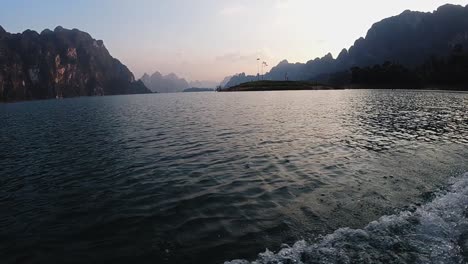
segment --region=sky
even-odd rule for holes
[[[398,15],[406,9],[429,12],[446,3],[467,5],[468,1],[448,0],[356,0],[352,1],[336,0],[319,1],[313,0],[81,0],[77,1],[55,0],[1,0],[0,25],[10,32],[17,33],[30,28],[39,32],[46,28],[53,29],[59,25],[68,28],[76,28],[89,33],[96,39],[102,39],[112,55],[127,65],[138,79],[145,72],[152,73],[156,71],[166,74],[173,72],[189,80],[205,80],[220,81],[226,76],[242,72],[249,74],[256,74],[257,70],[256,58],[260,57],[272,67],[285,58],[290,62],[304,62],[317,57],[321,57],[330,52],[335,56],[344,48],[348,48],[360,37],[364,37],[372,24],[390,16]]]

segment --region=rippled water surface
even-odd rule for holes
[[[468,253],[467,199],[468,189],[468,150],[468,93],[345,90],[286,92],[167,94],[85,98],[17,103],[0,105],[0,263],[220,263],[233,259],[246,259],[264,263],[287,260],[308,263],[327,263],[424,262],[441,256],[452,257],[444,262],[460,263]],[[394,247],[383,253],[377,249]],[[283,244],[295,245],[288,249]]]

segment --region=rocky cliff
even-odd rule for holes
[[[103,41],[93,39],[89,34],[76,29],[70,30],[58,27],[53,31],[47,29],[39,33],[29,30],[19,34],[13,34],[6,32],[0,25],[0,101],[14,101],[82,96],[151,93],[141,81],[136,81],[129,69],[118,60],[112,57],[104,45]]]

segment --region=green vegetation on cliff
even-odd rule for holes
[[[325,85],[314,82],[300,81],[275,81],[263,80],[262,81],[246,82],[229,88],[218,90],[224,92],[247,91],[273,91],[296,90],[325,90],[340,89],[340,88],[332,86]]]

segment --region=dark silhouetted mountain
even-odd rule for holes
[[[47,29],[39,33],[29,30],[19,34],[10,34],[0,27],[0,101],[13,101],[84,96],[150,93],[143,83],[135,80],[133,74],[118,60],[112,57],[104,45],[103,41],[93,39],[89,34],[76,29],[68,30],[59,26],[53,31]]]
[[[355,41],[354,45],[347,50],[343,49],[335,60],[330,53],[321,58],[317,58],[306,63],[297,63],[293,64],[286,61],[282,61],[264,76],[264,80],[322,80],[333,78],[335,73],[348,70],[352,67],[365,67],[383,63],[389,61],[411,69],[426,62],[431,56],[440,57],[447,57],[456,45],[468,46],[468,6],[445,5],[430,13],[416,12],[408,10],[397,16],[391,17],[374,24],[369,30],[365,38],[361,38]],[[243,74],[233,76],[226,86],[230,87],[245,82],[251,81],[257,77]]]
[[[158,72],[156,72],[150,76],[146,73],[142,76],[141,81],[149,88],[154,92],[163,93],[169,93],[182,92],[186,89],[190,87],[187,81],[183,78],[179,78],[176,74],[172,73],[165,76]]]
[[[468,51],[464,50],[463,46],[460,44],[455,46],[449,55],[437,57],[433,56],[424,63],[416,67],[410,68],[404,66],[400,64],[392,63],[388,61],[381,65],[377,65],[364,67],[353,67],[351,70],[351,84],[359,86],[357,87],[369,86],[373,88],[410,88],[412,89],[425,87],[430,88],[458,90],[468,90]]]
[[[228,76],[224,78],[219,85],[219,87],[223,88],[224,87],[226,86],[233,76]]]
[[[245,73],[241,73],[239,74],[233,75],[230,79],[222,88],[227,88],[231,87],[236,86],[243,83],[250,82],[258,80],[258,78],[257,76],[247,75]]]

